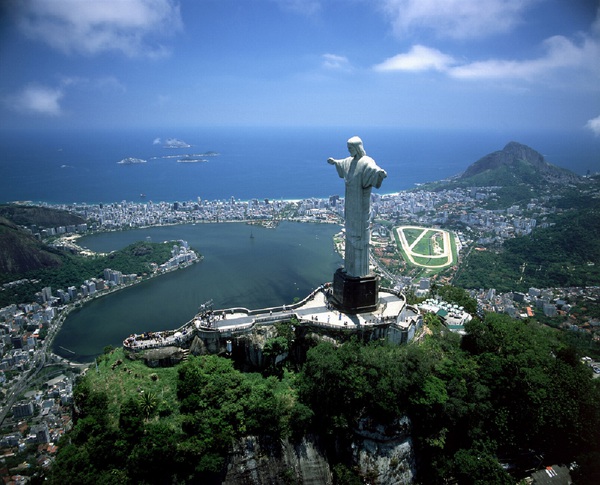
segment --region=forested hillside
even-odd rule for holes
[[[18,275],[0,274],[0,283],[8,282],[18,278],[23,278],[29,280],[21,284],[3,288],[0,292],[0,307],[16,302],[35,301],[35,293],[48,286],[54,289],[61,288],[65,289],[73,285],[77,287],[87,279],[101,277],[105,268],[109,268],[127,274],[135,274],[140,275],[150,272],[150,263],[162,264],[171,257],[172,243],[165,243],[137,242],[123,249],[104,256],[88,257],[76,255],[55,251],[54,255],[60,262],[60,266],[56,268],[42,269],[22,273]]]
[[[30,234],[12,222],[0,216],[0,279],[9,281],[24,273],[42,268],[55,268],[60,266],[62,262],[59,252],[47,246],[36,239]]]
[[[30,205],[12,204],[0,204],[0,217],[3,217],[18,225],[27,227],[36,226],[40,228],[45,228],[81,224],[87,222],[83,218],[71,212],[54,208]]]
[[[501,248],[492,248],[472,251],[465,263],[460,269],[453,283],[464,288],[494,288],[500,291],[526,291],[531,287],[544,288],[548,287],[593,286],[600,282],[600,211],[594,207],[596,201],[591,208],[572,210],[556,218],[553,226],[546,228],[537,228],[531,235],[507,240]]]
[[[97,372],[89,372],[76,390],[77,425],[60,441],[60,450],[52,470],[50,483],[217,483],[225,477],[227,456],[233,441],[247,435],[259,435],[261,440],[295,440],[309,432],[318,435],[324,444],[337,483],[362,483],[353,465],[350,441],[360,418],[388,424],[405,415],[411,419],[419,482],[436,484],[454,479],[461,483],[515,483],[527,468],[576,461],[579,466],[574,473],[579,484],[591,484],[600,481],[600,380],[593,380],[590,368],[580,363],[577,351],[561,341],[561,334],[532,322],[517,321],[503,315],[492,314],[468,324],[465,338],[444,331],[435,318],[429,320],[430,335],[421,342],[398,347],[379,342],[366,345],[354,340],[338,347],[323,341],[309,350],[304,364],[294,363],[278,377],[238,372],[229,360],[214,356],[192,357],[175,369],[148,369],[138,362],[124,361],[120,349],[101,357]],[[279,483],[293,483],[293,472]]]

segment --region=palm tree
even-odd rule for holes
[[[141,410],[144,415],[146,420],[149,420],[156,410],[158,406],[158,401],[157,397],[155,393],[150,391],[148,392],[141,391],[140,398],[140,404]]]

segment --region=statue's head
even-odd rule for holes
[[[366,155],[366,151],[364,149],[362,140],[358,136],[354,136],[347,141],[348,149],[350,154],[354,156],[358,154],[361,157]]]

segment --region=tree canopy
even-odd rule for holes
[[[275,376],[239,372],[231,360],[215,356],[191,357],[175,369],[159,371],[164,386],[166,371],[175,378],[176,389],[158,399],[158,393],[148,388],[124,394],[116,402],[110,388],[98,388],[108,379],[92,372],[79,383],[75,397],[77,416],[75,428],[62,439],[51,476],[51,483],[65,483],[67,478],[78,483],[188,483],[220,481],[233,441],[251,435],[273,440],[298,438],[309,432],[319,436],[329,452],[336,478],[350,484],[356,477],[351,467],[351,444],[358,421],[364,417],[387,425],[406,415],[412,422],[411,435],[417,459],[417,478],[422,483],[444,483],[450,476],[462,483],[513,483],[527,469],[540,464],[578,462],[577,483],[596,483],[600,475],[600,380],[592,379],[591,369],[580,362],[577,350],[565,344],[560,333],[531,321],[516,321],[505,315],[489,314],[482,320],[475,319],[467,324],[464,338],[445,330],[442,325],[432,326],[432,333],[419,343],[397,346],[382,342],[366,344],[354,339],[338,346],[324,341],[307,350],[305,361],[295,373],[288,370]],[[115,372],[107,361],[100,366],[101,373]],[[160,408],[176,409],[175,413],[161,413]],[[284,342],[272,341],[271,346],[281,346]]]

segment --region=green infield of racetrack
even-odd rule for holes
[[[414,264],[410,261],[397,233],[400,228],[394,228],[393,231],[397,246],[408,266],[420,269],[422,276],[435,274],[443,271],[457,262],[457,251],[455,239],[450,231],[450,242],[452,258],[452,263],[449,263],[447,259],[443,258],[433,258],[426,256],[413,256]],[[433,255],[433,245],[431,242],[431,234],[426,234],[417,245],[413,248],[413,252],[418,252],[421,254]],[[419,229],[405,229],[404,233],[409,245],[413,243],[423,231],[432,232],[441,232],[437,229],[424,227]],[[423,266],[435,266],[432,268],[426,268]]]

